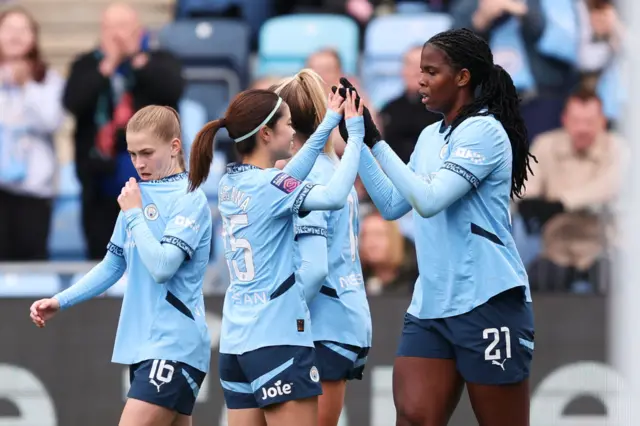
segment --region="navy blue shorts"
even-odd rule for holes
[[[191,415],[201,385],[207,374],[186,364],[179,362],[164,360],[147,360],[130,366],[129,372],[131,385],[127,397],[161,406],[184,415]]]
[[[325,341],[315,341],[317,363],[321,381],[358,380],[362,379],[365,366],[367,359],[369,348],[362,348],[337,342]]]
[[[274,346],[262,348],[239,355],[225,354],[221,353],[219,357],[219,374],[227,408],[232,409],[261,408],[275,404],[317,396],[322,394],[319,371],[316,365],[315,349],[310,347],[294,346]]]
[[[529,376],[534,346],[534,327],[531,303],[526,301],[523,287],[517,287],[498,294],[482,305],[465,314],[441,319],[419,319],[407,313],[405,317],[403,331],[397,355],[401,357],[414,357],[448,359],[454,359],[459,372],[467,382],[488,385],[512,384],[520,382]]]

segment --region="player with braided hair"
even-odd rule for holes
[[[466,383],[472,406],[480,425],[501,426],[529,426],[529,373],[534,347],[534,326],[528,278],[511,235],[510,199],[523,195],[531,158],[525,126],[519,112],[519,101],[512,79],[506,71],[494,63],[492,53],[487,43],[468,29],[438,33],[424,45],[421,60],[420,94],[426,109],[443,114],[443,120],[424,129],[406,166],[384,141],[365,111],[365,142],[371,149],[363,149],[359,170],[361,178],[374,203],[387,220],[397,219],[413,209],[418,262],[420,273],[405,320],[394,368],[393,384],[398,426],[442,426],[448,423]],[[349,87],[348,81],[342,80],[342,86]]]

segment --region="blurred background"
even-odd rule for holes
[[[126,151],[123,127],[136,110],[150,104],[171,105],[180,111],[185,149],[206,121],[221,117],[233,95],[247,88],[263,88],[308,66],[320,74],[330,88],[344,74],[359,88],[386,140],[406,162],[422,129],[441,118],[425,110],[417,95],[421,46],[433,35],[448,28],[471,28],[491,44],[495,61],[511,74],[520,93],[532,150],[537,159],[523,199],[512,202],[513,234],[527,268],[534,297],[537,337],[532,386],[532,425],[623,425],[619,407],[625,401],[618,374],[610,367],[608,299],[622,242],[619,195],[632,151],[618,131],[629,89],[621,83],[628,68],[622,54],[630,37],[617,6],[605,0],[134,0],[126,4],[100,0],[0,0],[0,320],[0,425],[104,425],[116,423],[127,390],[122,368],[109,363],[120,301],[127,284],[126,276],[101,298],[65,313],[45,330],[36,330],[28,321],[28,308],[33,298],[49,296],[74,283],[104,255],[119,209],[116,198],[124,182],[135,173]],[[342,426],[394,425],[390,375],[395,346],[417,274],[411,215],[390,223],[378,215],[363,186],[357,181],[361,216],[359,246],[374,322],[374,343],[366,379],[349,387]],[[223,255],[217,208],[217,184],[226,164],[237,159],[233,145],[226,134],[219,134],[211,175],[205,185],[216,229],[210,266],[204,286],[213,341],[218,338],[221,300],[229,280]],[[226,425],[215,367],[195,411],[197,423]],[[452,421],[453,426],[475,425],[467,400]],[[345,147],[336,131],[334,136],[339,155]],[[44,351],[31,351],[30,345],[44,345]]]

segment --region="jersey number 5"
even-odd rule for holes
[[[251,245],[248,240],[234,237],[234,227],[239,226],[248,225],[248,219],[247,214],[242,214],[238,215],[232,215],[228,217],[223,217],[223,238],[228,238],[228,243],[231,251],[243,250],[244,256],[245,271],[241,271],[236,260],[231,261],[228,265],[231,274],[236,276],[239,281],[245,282],[252,281],[255,276],[255,270]]]

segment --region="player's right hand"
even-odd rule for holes
[[[60,309],[60,305],[58,300],[54,298],[47,298],[45,299],[41,299],[35,302],[31,305],[30,312],[30,316],[34,324],[40,328],[44,328],[47,321],[53,317]]]
[[[345,102],[345,97],[343,93],[337,92],[336,90],[332,90],[329,94],[328,99],[328,103],[327,107],[331,110],[342,115],[344,112]]]

